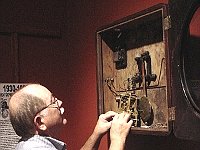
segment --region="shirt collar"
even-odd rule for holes
[[[54,138],[50,137],[44,137],[51,142],[58,150],[65,150],[66,148],[66,144],[63,142]]]

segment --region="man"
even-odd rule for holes
[[[41,85],[37,84],[29,84],[15,93],[11,98],[9,102],[10,118],[13,127],[17,135],[22,137],[16,147],[16,150],[34,150],[38,149],[45,150],[66,150],[65,143],[54,138],[55,133],[57,132],[61,125],[67,124],[67,120],[63,117],[64,109],[62,106],[62,101],[57,99],[47,88]],[[125,143],[126,137],[130,129],[133,120],[129,120],[130,115],[126,113],[118,114],[112,111],[107,112],[107,113],[100,115],[95,128],[92,134],[86,142],[81,149],[86,150],[98,149],[99,144],[102,137],[110,128],[110,135],[111,141],[110,150],[123,149]]]

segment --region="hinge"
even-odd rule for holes
[[[174,121],[175,119],[175,107],[170,107],[169,109],[168,107],[168,111],[169,121]]]
[[[171,17],[170,16],[166,16],[163,21],[163,29],[165,30],[169,30],[171,27]]]

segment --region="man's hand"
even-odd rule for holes
[[[129,114],[125,112],[122,113],[114,116],[114,117],[112,121],[112,125],[110,131],[110,135],[111,143],[110,150],[117,150],[115,149],[119,150],[123,149],[125,144],[126,138],[130,130],[131,126],[133,122],[134,121],[130,120],[130,114]]]
[[[99,146],[101,139],[106,132],[110,129],[111,125],[112,118],[116,115],[118,114],[112,111],[110,111],[108,112],[100,115],[94,130],[93,132],[86,142],[81,149],[82,150],[97,150]]]
[[[111,128],[112,120],[115,115],[117,115],[117,113],[112,111],[108,111],[107,113],[103,114],[100,115],[95,128],[94,131],[94,132],[100,136],[102,136]]]

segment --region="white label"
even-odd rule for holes
[[[20,138],[21,137],[17,136],[10,122],[9,113],[8,105],[9,103],[10,96],[19,89],[23,87],[28,84],[14,83],[0,83],[0,150],[11,150],[15,149],[15,146],[18,142]]]

